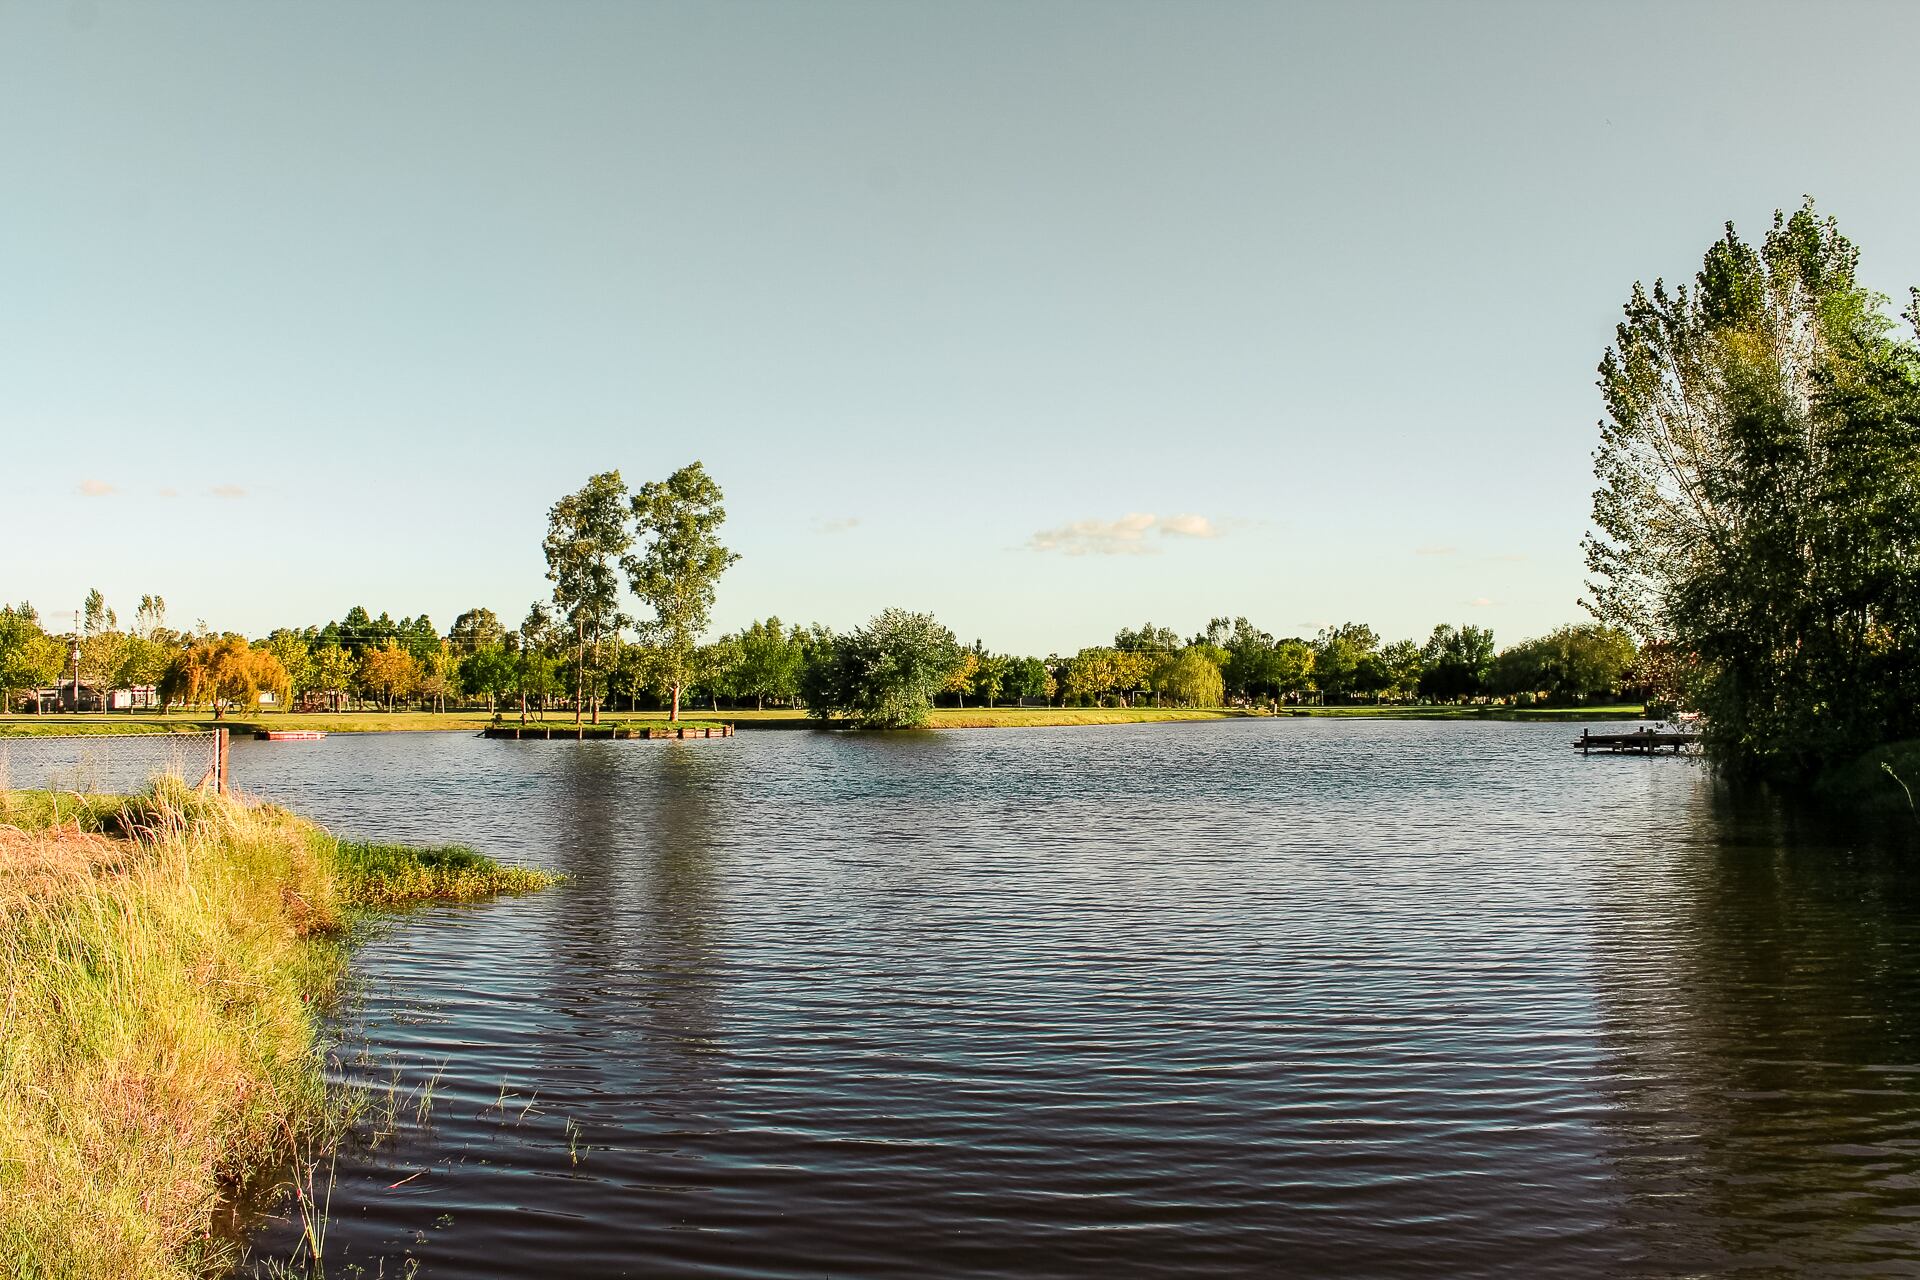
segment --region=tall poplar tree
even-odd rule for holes
[[[682,691],[695,675],[695,657],[700,638],[708,627],[718,579],[738,557],[719,542],[717,532],[725,517],[721,490],[697,460],[671,474],[665,481],[645,483],[631,500],[641,552],[622,558],[633,593],[654,610],[654,619],[641,625],[644,639],[656,649],[658,681],[671,692],[671,719],[678,720]]]
[[[563,497],[550,509],[548,533],[543,544],[556,609],[576,631],[574,723],[580,723],[590,638],[592,646],[594,698],[592,719],[598,723],[598,661],[601,640],[606,633],[616,631],[626,620],[619,611],[619,584],[614,565],[633,540],[625,523],[626,487],[617,470],[594,475],[581,490]]]

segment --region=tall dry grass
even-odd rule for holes
[[[232,1245],[213,1228],[220,1208],[249,1179],[284,1168],[341,1122],[340,1099],[325,1086],[317,1042],[318,1016],[343,971],[342,926],[360,895],[343,893],[343,855],[333,838],[281,810],[236,802],[162,782],[150,797],[110,802],[0,794],[0,1275],[45,1280],[147,1280],[206,1276],[229,1261]]]

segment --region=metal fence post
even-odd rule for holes
[[[216,791],[224,796],[229,790],[229,730],[223,727],[217,730],[215,770],[216,769]]]

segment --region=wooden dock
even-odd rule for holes
[[[1584,755],[1597,751],[1613,754],[1629,754],[1654,755],[1664,753],[1679,754],[1700,742],[1700,735],[1696,732],[1641,729],[1630,733],[1614,734],[1594,734],[1583,730],[1582,737],[1571,744]]]
[[[314,730],[274,730],[260,729],[254,733],[255,740],[274,741],[313,741],[323,739],[326,735],[324,731]]]
[[[497,739],[581,740],[676,739],[734,737],[734,726],[730,724],[711,726],[677,726],[663,723],[657,726],[621,726],[514,724],[487,726],[481,736]]]

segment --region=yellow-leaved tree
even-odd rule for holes
[[[395,700],[409,695],[417,686],[421,677],[420,664],[395,642],[389,641],[384,648],[367,650],[362,656],[359,673],[360,683],[367,692],[377,698],[384,698],[390,711]]]

